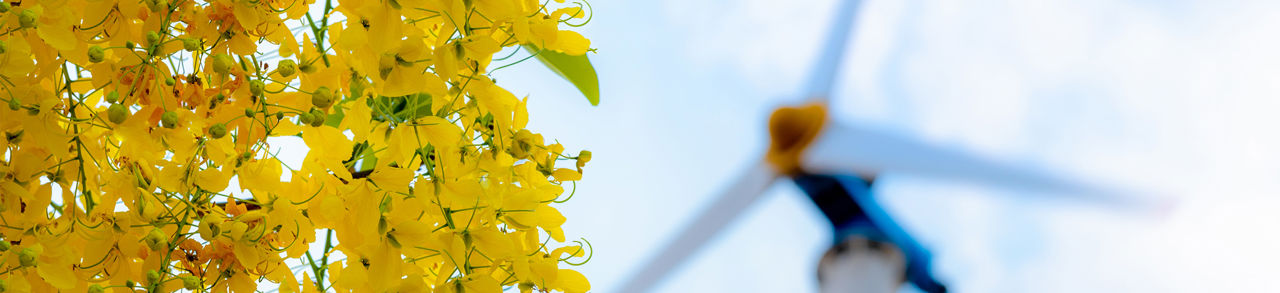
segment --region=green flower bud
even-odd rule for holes
[[[7,43],[2,41],[0,41],[0,54],[2,54],[6,52],[7,50]],[[0,2],[1,3],[8,3],[6,2]]]
[[[152,250],[159,251],[168,247],[167,239],[159,228],[155,228],[149,232],[147,236],[144,237],[144,241]]]
[[[284,113],[282,112],[277,112],[275,115],[276,119],[278,120],[282,120],[284,117]]]
[[[208,132],[211,137],[215,139],[222,138],[227,134],[227,130],[225,124],[221,123],[217,123],[219,124],[215,124],[209,128]]]
[[[287,77],[291,76],[296,73],[297,69],[297,64],[291,59],[286,59],[278,62],[278,67],[276,71],[282,76]]]
[[[199,279],[194,276],[183,276],[178,278],[182,280],[184,288],[188,290],[195,290],[201,287]]]
[[[104,293],[105,291],[104,287],[98,284],[94,284],[89,287],[87,291],[89,293]]]
[[[178,116],[175,112],[171,111],[167,111],[161,115],[161,122],[163,127],[172,129],[176,127],[178,123]]]
[[[116,103],[119,99],[119,94],[117,91],[113,91],[108,93],[105,97],[106,102],[111,103]]]
[[[126,48],[131,50],[135,48],[136,46],[136,44],[131,41],[127,41],[125,45]]]
[[[256,111],[250,108],[246,108],[244,111],[244,115],[249,118],[253,118],[256,114]]]
[[[231,68],[235,65],[235,61],[231,56],[224,54],[217,54],[212,57],[212,62],[213,70],[218,73],[222,74],[226,74],[230,72]]]
[[[311,113],[312,119],[310,125],[316,127],[323,125],[326,119],[327,115],[323,112],[317,109],[312,109]]]
[[[146,273],[146,280],[148,285],[153,285],[159,283],[160,279],[160,275],[157,271],[153,270],[148,270]]]
[[[136,284],[135,283],[133,280],[126,280],[125,285],[126,288],[131,288],[135,287]]]
[[[200,40],[192,38],[184,38],[182,40],[185,50],[192,52],[200,51],[202,46]]]
[[[90,62],[97,63],[103,61],[105,53],[103,48],[95,45],[89,48],[87,54]]]
[[[307,113],[303,113],[299,115],[299,123],[303,125],[310,125],[312,122],[313,118],[311,114]]]
[[[167,86],[173,86],[176,82],[175,78],[169,77],[164,81]]]
[[[331,91],[326,86],[321,86],[312,92],[312,102],[315,107],[321,108],[325,108],[331,106],[333,102],[333,95]]]
[[[11,248],[11,244],[9,241],[5,240],[0,240],[0,252],[6,251],[10,249]]]
[[[22,28],[30,28],[35,26],[38,16],[35,11],[30,9],[26,9],[19,13],[19,23]]]
[[[145,35],[145,40],[147,45],[152,46],[158,45],[160,41],[160,35],[155,31],[148,31]]]
[[[4,13],[9,12],[11,8],[11,4],[7,1],[4,1],[0,2],[0,13]]]
[[[8,102],[8,105],[11,110],[15,111],[20,110],[22,106],[20,102],[15,98],[10,98]]]
[[[33,248],[27,247],[19,252],[19,257],[20,265],[24,267],[33,266],[35,265],[37,260],[38,254]]]
[[[251,94],[255,96],[262,97],[264,92],[265,84],[260,80],[253,80],[249,82],[249,87]]]

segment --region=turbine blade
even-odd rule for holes
[[[1153,200],[1147,195],[1107,186],[1102,186],[1052,174],[1045,171],[1000,161],[924,142],[883,131],[832,123],[819,136],[803,156],[801,165],[809,172],[835,174],[852,171],[871,176],[882,173],[893,173],[897,172],[960,180],[1078,198],[1126,208],[1152,209],[1164,209],[1168,206]]]
[[[686,260],[750,206],[780,177],[774,169],[762,161],[750,167],[729,185],[725,191],[715,196],[715,200],[708,206],[668,244],[664,247],[621,287],[620,292],[630,292],[635,293],[646,292],[656,285],[671,271]]]
[[[861,0],[845,0],[839,4],[825,43],[809,78],[809,84],[807,90],[807,98],[813,101],[829,101],[834,82],[841,64],[848,41],[851,37],[851,32]]]

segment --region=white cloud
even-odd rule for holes
[[[1275,115],[1280,108],[1280,43],[1271,37],[1280,27],[1274,3],[1153,3],[1098,1],[929,3],[908,12],[904,37],[896,46],[905,68],[881,71],[875,86],[848,84],[844,92],[876,95],[855,99],[909,104],[908,116],[868,115],[928,138],[1104,180],[1155,189],[1182,198],[1181,205],[1164,221],[1115,214],[1082,206],[1050,208],[1045,203],[960,197],[962,202],[945,209],[995,210],[990,214],[958,216],[944,214],[942,207],[897,201],[922,227],[922,234],[934,234],[944,273],[949,270],[958,288],[976,292],[1133,292],[1276,291],[1272,284],[1252,281],[1280,258],[1274,251],[1280,233],[1271,233],[1277,221],[1270,211],[1280,207],[1275,176],[1280,173],[1280,116]],[[1005,258],[1009,241],[1027,241],[1029,261],[1019,264]],[[985,233],[972,227],[995,227],[997,231]],[[849,109],[847,113],[867,114],[867,109]],[[997,195],[1005,192],[989,190],[980,194]]]
[[[676,36],[685,46],[686,57],[693,62],[688,68],[721,68],[740,74],[756,88],[770,91],[774,94],[794,94],[798,92],[813,63],[817,51],[825,37],[834,14],[835,0],[809,0],[787,1],[755,0],[731,1],[695,1],[667,0],[662,2],[666,19],[670,25],[677,27],[680,33]]]

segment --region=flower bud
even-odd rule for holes
[[[15,98],[11,97],[8,102],[8,105],[11,110],[15,111],[20,110],[22,106],[20,102]]]
[[[316,127],[323,125],[327,117],[325,113],[317,109],[312,109],[310,115],[312,118],[310,125]]]
[[[117,104],[111,104],[111,106],[106,109],[106,120],[109,120],[109,122],[117,124],[124,123],[124,119],[129,119],[129,109],[123,105]]]
[[[26,9],[19,13],[19,23],[22,28],[29,28],[34,27],[38,16],[35,11],[30,9]]]
[[[200,40],[193,38],[184,38],[182,40],[184,49],[191,52],[201,51],[201,45]]]
[[[0,13],[4,13],[9,12],[11,8],[11,4],[7,1],[0,1]]]
[[[152,46],[158,45],[160,41],[160,35],[155,31],[148,31],[145,35],[145,40],[147,45]]]
[[[19,257],[20,265],[24,267],[33,266],[35,265],[37,260],[38,254],[33,248],[27,247],[19,252]]]
[[[202,287],[200,285],[200,280],[194,276],[181,276],[180,279],[182,280],[184,289],[191,290],[195,290]]]
[[[153,285],[159,283],[160,279],[160,275],[157,271],[153,270],[148,270],[146,273],[146,280],[148,285]]]
[[[312,115],[308,113],[303,113],[299,115],[299,123],[303,125],[310,125],[313,119]]]
[[[89,293],[104,293],[105,291],[104,287],[98,284],[94,284],[89,287],[87,291]]]
[[[10,249],[11,248],[11,244],[9,241],[5,240],[0,240],[0,252],[6,251]]]
[[[332,105],[333,101],[333,95],[329,88],[322,86],[312,92],[312,102],[315,107],[320,108],[326,108]]]
[[[132,50],[133,49],[136,47],[136,44],[131,41],[126,41],[125,47],[128,49]]]
[[[134,281],[132,280],[126,280],[125,283],[125,287],[128,288],[132,289],[136,285]]]
[[[253,80],[249,82],[249,87],[251,94],[255,96],[262,97],[264,92],[265,84],[260,80]]]
[[[2,54],[6,52],[7,50],[7,43],[2,41],[0,41],[0,54]],[[7,2],[0,1],[0,3],[6,3],[7,5]]]
[[[217,54],[212,57],[212,66],[214,71],[221,74],[225,74],[229,73],[235,62],[230,55],[222,54]]]
[[[119,99],[119,94],[116,90],[111,92],[107,93],[105,97],[106,102],[111,103],[116,103]]]
[[[278,62],[278,67],[276,71],[282,76],[287,77],[291,76],[296,73],[297,67],[296,63],[291,59],[286,59]]]
[[[173,86],[176,82],[175,78],[169,77],[164,81],[167,86]]]
[[[105,56],[104,48],[95,45],[89,48],[87,54],[90,62],[95,63],[102,62]]]
[[[249,118],[253,118],[256,114],[256,111],[250,108],[246,108],[244,111],[244,115]]]
[[[221,123],[217,123],[219,124],[215,124],[209,128],[208,132],[210,136],[215,139],[222,138],[227,134],[227,130],[225,124]]]
[[[178,116],[175,112],[171,111],[167,111],[161,115],[161,123],[163,127],[172,129],[176,127],[178,123]]]
[[[168,244],[166,239],[162,231],[158,228],[153,228],[144,238],[144,242],[153,250],[159,251],[166,248]]]

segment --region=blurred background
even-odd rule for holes
[[[837,121],[891,132],[1067,176],[1149,191],[1178,202],[1164,217],[1137,215],[1068,200],[1048,200],[1020,191],[904,174],[885,174],[878,179],[878,197],[908,230],[934,253],[934,273],[955,292],[1277,292],[1280,257],[1280,179],[1280,17],[1280,1],[1153,1],[1149,0],[970,1],[866,0],[861,7],[834,92],[832,110]],[[578,195],[560,208],[569,220],[564,227],[569,238],[585,237],[596,249],[593,260],[579,269],[590,278],[595,292],[613,292],[682,227],[767,147],[765,121],[773,108],[798,101],[834,14],[837,0],[662,0],[654,1],[592,1],[596,18],[581,31],[599,51],[590,57],[601,77],[601,106],[591,107],[574,88],[534,61],[493,74],[514,94],[530,96],[531,129],[563,143],[569,151],[588,149],[595,155],[577,188]],[[777,185],[724,232],[656,287],[655,292],[816,292],[816,263],[832,239],[819,212],[790,182]]]

